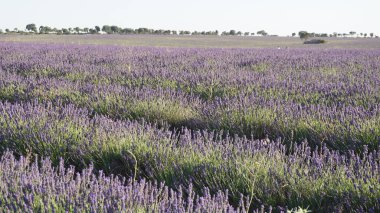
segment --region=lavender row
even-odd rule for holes
[[[342,94],[354,93],[368,91],[374,91],[375,85],[379,80],[378,72],[379,64],[378,59],[380,51],[352,50],[308,50],[303,49],[279,50],[271,49],[253,50],[231,49],[175,49],[153,48],[126,48],[102,46],[54,45],[39,45],[10,43],[2,43],[1,49],[3,69],[26,75],[35,75],[66,78],[72,80],[82,80],[94,83],[104,83],[121,84],[125,86],[138,86],[145,84],[157,83],[162,87],[162,80],[166,79],[169,87],[171,81],[177,82],[186,86],[194,86],[193,91],[197,91],[196,84],[207,86],[218,84],[244,89],[252,83],[253,78],[258,87],[275,87],[281,90],[296,90],[300,92],[310,92],[314,90],[321,90],[322,95],[328,95],[329,90],[336,89]],[[367,88],[363,87],[363,83],[369,84]],[[323,82],[314,80],[323,80]]]
[[[41,160],[22,157],[17,160],[11,152],[6,152],[2,157],[0,163],[0,210],[3,212],[227,212],[247,212],[247,206],[241,206],[236,209],[229,205],[228,200],[228,193],[218,192],[215,196],[211,195],[207,188],[204,189],[204,196],[200,197],[196,195],[191,186],[184,190],[181,187],[178,191],[174,191],[163,184],[158,184],[154,182],[149,182],[144,180],[138,181],[122,179],[112,175],[108,176],[101,172],[95,173],[93,167],[86,168],[80,172],[76,172],[74,167],[65,168],[63,160],[60,161],[59,167],[53,167],[51,162],[48,158]]]
[[[84,169],[93,163],[95,170],[102,170],[107,174],[118,174],[138,180],[143,177],[165,183],[177,191],[182,186],[186,188],[191,185],[196,193],[200,193],[204,187],[208,188],[211,194],[216,194],[220,191],[228,191],[229,202],[237,208],[242,195],[251,197],[248,205],[253,209],[263,205],[268,206],[309,207],[313,210],[334,211],[338,212],[351,210],[364,211],[380,210],[380,155],[379,151],[368,151],[366,147],[360,156],[352,151],[343,155],[324,146],[314,151],[305,142],[299,145],[295,144],[289,149],[279,141],[259,140],[254,141],[241,137],[221,137],[221,133],[202,131],[191,132],[184,127],[178,135],[169,130],[159,129],[154,126],[134,121],[115,121],[103,116],[88,117],[88,111],[69,105],[65,106],[48,103],[42,104],[34,102],[20,104],[0,103],[0,129],[1,151],[10,150],[20,155],[31,153],[50,158],[54,164],[58,164],[61,157],[66,163],[74,165],[79,169]]]
[[[262,89],[270,88],[282,98],[295,92],[302,96],[293,97],[299,101],[306,94],[308,99],[302,100],[331,104],[345,100],[334,100],[335,96],[345,96],[347,102],[361,98],[354,95],[370,95],[378,90],[379,78],[379,51],[351,50],[282,50],[266,49],[262,50],[216,49],[207,50],[193,49],[126,48],[101,46],[49,45],[11,44],[2,43],[1,52],[2,57],[1,64],[1,69],[27,76],[46,76],[98,84],[117,84],[132,88],[144,85],[150,85],[154,87],[164,87],[179,88],[197,94],[206,99],[221,96],[235,95],[239,93],[263,93]],[[363,105],[372,104],[371,100],[361,100]],[[320,95],[323,100],[319,100],[311,95]],[[280,93],[285,90],[285,94]]]
[[[286,142],[308,140],[311,145],[320,145],[327,142],[328,147],[341,150],[353,149],[361,151],[366,144],[370,150],[377,148],[380,140],[380,130],[379,107],[380,99],[379,84],[380,51],[354,50],[292,49],[288,50],[194,49],[128,48],[102,46],[56,45],[38,45],[10,43],[1,43],[0,48],[0,99],[11,101],[30,101],[36,99],[54,102],[70,103],[89,109],[94,113],[106,115],[116,119],[144,119],[151,122],[166,122],[175,127],[185,126],[192,129],[224,130],[232,133],[260,139],[267,137],[274,140],[280,137]]]

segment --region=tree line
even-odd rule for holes
[[[369,37],[373,38],[374,37],[378,38],[378,36],[373,33],[356,33],[355,31],[351,31],[348,33],[339,33],[335,32],[331,34],[323,33],[313,33],[315,32],[310,33],[306,31],[300,31],[299,30],[298,35],[301,39],[307,40],[308,38],[321,37]],[[293,37],[297,35],[296,33],[292,33],[292,35]]]
[[[5,33],[9,33],[40,34],[57,34],[61,35],[63,34],[67,35],[72,34],[145,34],[168,35],[217,35],[240,36],[252,36],[256,35],[261,36],[266,36],[270,35],[264,30],[262,30],[255,32],[245,32],[233,30],[220,32],[218,30],[212,31],[197,31],[179,30],[181,31],[173,30],[154,29],[144,28],[139,28],[135,29],[131,28],[122,28],[118,26],[114,25],[110,25],[96,26],[92,28],[85,27],[85,28],[76,27],[72,28],[62,28],[60,29],[47,26],[41,26],[37,27],[37,25],[32,23],[26,25],[25,30],[21,30],[14,28],[13,30],[5,29]],[[0,28],[0,33],[4,33],[1,29]],[[275,36],[274,34],[270,36]]]
[[[211,35],[234,36],[278,36],[276,35],[271,35],[267,32],[265,30],[261,30],[256,32],[245,32],[233,30],[220,32],[218,30],[212,31],[206,31],[170,30],[142,28],[132,29],[134,28],[124,28],[114,25],[103,25],[102,27],[98,26],[91,28],[86,27],[82,28],[78,27],[70,28],[62,28],[60,29],[47,26],[41,26],[37,27],[37,25],[33,23],[26,25],[25,30],[20,30],[17,28],[12,29],[14,30],[5,29],[5,33],[1,28],[0,30],[0,34],[7,33],[34,34],[56,34],[60,35],[79,34],[141,34],[164,35]],[[305,39],[306,40],[311,37],[369,37],[373,38],[374,37],[378,38],[378,36],[373,33],[356,33],[355,31],[351,31],[348,33],[337,33],[335,32],[331,34],[323,33],[310,33],[306,31],[299,31],[298,34],[294,32],[291,36],[294,37],[298,35],[301,39]]]

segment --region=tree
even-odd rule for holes
[[[197,31],[194,31],[190,34],[193,35],[199,35],[201,34]]]
[[[0,30],[0,34],[3,34],[3,30],[1,28]]]
[[[374,34],[375,33],[370,33],[370,37],[373,38]]]
[[[66,35],[70,34],[70,31],[68,29],[64,28],[62,28],[62,33]]]
[[[154,30],[153,34],[163,34],[163,30]]]
[[[229,35],[236,35],[236,31],[234,30],[230,30]]]
[[[138,34],[146,34],[150,32],[150,31],[153,32],[153,30],[150,30],[146,28],[139,28],[136,30],[134,31],[137,31]]]
[[[125,34],[134,34],[135,33],[134,29],[128,28],[126,28],[121,31]]]
[[[307,40],[309,37],[309,33],[306,31],[299,31],[298,36],[299,34],[300,39],[302,39]]]
[[[179,34],[182,35],[190,35],[191,33],[192,32],[188,31],[181,30]]]
[[[98,32],[96,29],[90,28],[89,31],[90,34],[97,34]]]
[[[367,37],[367,33],[364,33],[364,37]]]
[[[83,29],[85,33],[89,33],[89,28],[86,27]]]
[[[292,37],[295,37],[296,35],[296,33],[294,31],[292,34]]]
[[[42,34],[47,34],[53,30],[49,27],[47,26],[40,26],[39,29],[39,33]]]
[[[119,33],[120,32],[120,28],[118,26],[112,25],[111,28],[112,33]]]
[[[352,36],[353,36],[357,33],[355,31],[351,31],[348,33]]]
[[[249,32],[245,32],[244,34],[245,36],[249,36],[250,33]]]
[[[269,34],[264,30],[259,31],[256,33],[259,35],[266,36]]]
[[[256,34],[252,32],[251,35],[252,36],[254,36]]]
[[[96,32],[100,32],[100,27],[99,26],[95,26],[95,28]]]
[[[37,32],[37,28],[35,24],[28,24],[27,26],[26,24],[26,29],[29,31],[35,32],[36,33]]]
[[[75,27],[74,30],[75,30],[77,34],[79,34],[81,30],[79,27]]]
[[[240,32],[239,30],[237,33],[238,36],[241,36],[242,34],[241,30]]]
[[[5,28],[5,32],[8,33],[11,31],[7,28],[6,30]]]
[[[108,34],[112,33],[111,27],[109,25],[105,25],[102,27],[102,31],[108,33]]]

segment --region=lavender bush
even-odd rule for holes
[[[84,169],[79,173],[75,171],[74,167],[65,168],[62,159],[58,168],[53,167],[49,159],[31,161],[28,157],[21,157],[18,161],[11,152],[6,152],[2,157],[0,163],[0,210],[3,212],[246,212],[246,206],[240,206],[237,210],[228,204],[228,193],[219,192],[213,197],[206,187],[205,192],[205,196],[200,197],[195,194],[191,187],[184,190],[174,191],[163,184],[154,183],[143,180],[137,182],[130,179],[127,181],[114,176],[106,176],[101,172],[97,175],[95,175],[92,167]]]
[[[314,151],[305,143],[299,145],[295,144],[289,149],[279,141],[259,140],[254,141],[237,137],[223,137],[219,133],[203,131],[192,132],[184,128],[177,134],[167,129],[158,129],[154,126],[134,121],[115,121],[103,116],[88,117],[86,110],[76,108],[72,105],[64,106],[54,106],[50,103],[41,104],[35,103],[22,104],[0,104],[0,137],[2,141],[0,148],[4,150],[9,149],[20,155],[34,153],[47,157],[57,164],[60,158],[82,170],[93,164],[95,169],[102,170],[108,174],[118,174],[136,179],[143,177],[165,183],[176,190],[180,186],[192,186],[199,194],[204,187],[208,187],[211,193],[228,190],[230,202],[238,206],[241,194],[251,197],[250,204],[252,209],[264,205],[268,206],[309,207],[313,210],[322,209],[329,211],[344,211],[349,209],[368,210],[379,209],[380,176],[378,151],[369,152],[366,148],[360,156],[351,151],[343,155],[324,146]]]

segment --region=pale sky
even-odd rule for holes
[[[296,0],[191,0],[184,1],[178,0],[163,0],[159,1],[149,0],[108,0],[104,1],[98,0],[0,0],[0,29],[13,28],[24,29],[27,24],[34,23],[38,26],[43,25],[60,28],[77,27],[87,27],[92,28],[96,25],[101,26],[106,24],[132,28],[144,27],[156,29],[185,30],[196,30],[200,31],[216,30],[223,31],[232,29],[243,31],[256,32],[260,30],[265,30],[271,34],[286,35],[303,30],[320,33],[347,33],[351,31],[380,34],[380,0],[320,0],[316,1]]]

